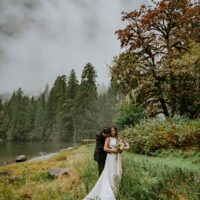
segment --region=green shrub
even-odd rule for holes
[[[141,120],[145,118],[146,118],[146,113],[145,115],[144,109],[143,109],[135,104],[131,103],[132,102],[123,101],[122,103],[118,105],[116,115],[113,120],[114,122],[120,130],[123,130],[124,128],[131,127],[135,126]]]
[[[129,141],[131,148],[130,150],[139,153],[147,154],[151,154],[155,152],[160,149],[166,149],[179,148],[183,149],[190,146],[199,146],[200,142],[200,119],[192,120],[185,118],[181,118],[176,116],[172,119],[162,120],[156,119],[146,120],[137,124],[134,128],[130,128],[123,131],[121,131],[121,135]]]

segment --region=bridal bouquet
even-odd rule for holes
[[[131,147],[130,146],[128,142],[127,142],[123,139],[119,138],[116,145],[116,148],[120,150],[120,151],[127,150]]]

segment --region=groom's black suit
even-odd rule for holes
[[[94,160],[98,162],[99,175],[99,177],[104,168],[105,164],[106,156],[107,156],[107,152],[104,151],[104,145],[106,137],[105,138],[102,134],[102,130],[100,133],[99,131],[96,135],[96,145],[94,153]]]

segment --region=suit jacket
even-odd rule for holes
[[[105,138],[102,134],[102,130],[100,133],[99,131],[96,135],[96,145],[94,153],[94,160],[98,162],[99,163],[105,163],[106,158],[107,154],[108,153],[104,151],[104,145],[106,137]]]

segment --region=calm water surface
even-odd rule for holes
[[[53,152],[59,151],[60,149],[67,148],[74,145],[71,143],[51,142],[47,142],[43,143],[39,142],[1,142],[0,145],[0,165],[8,164],[11,163],[15,162],[15,160],[18,155],[22,155],[22,154],[27,156],[27,159],[30,159],[37,156],[40,156],[40,152],[52,153]]]

